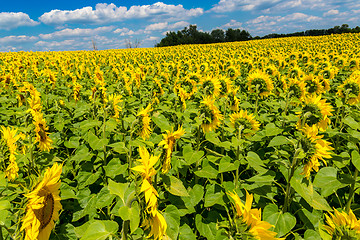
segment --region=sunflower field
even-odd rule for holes
[[[358,173],[360,169],[360,34],[344,34],[316,37],[298,37],[203,45],[191,45],[162,48],[64,52],[0,52],[0,239],[77,239],[90,240],[121,239],[170,239],[175,240],[266,239],[360,239],[360,206]]]

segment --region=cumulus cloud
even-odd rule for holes
[[[114,30],[113,33],[119,34],[120,36],[124,36],[139,35],[144,33],[144,30],[140,30],[142,29],[135,31],[131,30],[125,27],[123,28],[119,28]]]
[[[30,18],[28,14],[21,12],[0,12],[0,29],[3,29],[8,30],[22,26],[34,26],[39,24],[39,22],[37,22],[31,19]]]
[[[230,22],[221,26],[221,28],[239,28],[243,25],[242,24],[241,22],[237,22],[237,21],[233,19],[234,20],[230,20]]]
[[[263,13],[271,13],[288,12],[296,9],[297,11],[302,10],[308,9],[317,10],[322,9],[320,10],[326,11],[340,7],[344,7],[349,9],[353,9],[359,5],[358,0],[346,0],[342,1],[334,0],[220,0],[217,4],[213,5],[213,6],[209,11],[218,13],[231,12],[239,10],[246,11],[260,11]]]
[[[293,13],[283,16],[272,16],[262,15],[254,19],[250,20],[246,22],[248,29],[252,29],[256,34],[263,33],[275,32],[288,31],[293,30],[298,31],[304,28],[304,25],[322,20],[322,18],[315,16],[309,15],[302,13]]]
[[[82,28],[70,29],[68,28],[58,31],[48,34],[40,34],[39,37],[43,39],[47,39],[62,38],[67,37],[86,36],[91,36],[103,33],[109,32],[115,28],[112,26],[105,26],[103,27],[99,27],[94,29],[88,28]]]
[[[148,25],[145,29],[145,31],[157,31],[167,29],[171,30],[173,29],[177,29],[185,27],[189,25],[189,23],[185,21],[181,21],[171,24],[167,23],[169,22],[162,22]]]
[[[7,43],[19,43],[30,42],[38,40],[38,37],[34,36],[18,35],[19,36],[10,35],[12,36],[7,36],[0,38],[0,43],[4,44]]]
[[[203,14],[203,9],[199,8],[185,9],[182,4],[176,5],[171,5],[159,2],[149,5],[132,6],[128,9],[123,6],[118,7],[112,3],[111,4],[101,3],[97,4],[94,9],[91,7],[86,7],[74,10],[52,10],[43,14],[39,19],[43,23],[51,25],[57,25],[77,23],[85,23],[83,24],[94,23],[99,24],[103,23],[123,21],[127,19],[131,19],[152,18],[153,20],[157,19],[166,18],[174,20],[179,19],[186,19],[192,17],[198,16]]]
[[[335,15],[339,14],[339,10],[333,9],[331,10],[330,10],[324,13],[323,15],[324,17],[328,16]]]

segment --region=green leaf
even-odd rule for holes
[[[171,126],[165,116],[161,114],[157,113],[155,113],[152,117],[153,122],[160,128],[162,132],[165,132],[165,130],[171,130]]]
[[[265,129],[265,132],[266,136],[275,136],[279,135],[282,131],[280,128],[276,127],[277,126],[273,123],[270,123],[266,125],[264,129]]]
[[[125,206],[126,201],[125,197],[125,193],[129,186],[129,183],[119,183],[112,181],[114,180],[109,179],[108,190],[109,188],[110,194],[114,194],[120,197],[124,204]]]
[[[320,170],[316,175],[313,183],[315,187],[321,188],[321,196],[326,197],[332,194],[332,193],[336,192],[337,189],[347,186],[347,184],[342,184],[337,178],[337,169],[336,169],[332,167],[325,167],[321,169]]]
[[[0,210],[0,225],[5,225],[5,221],[9,219],[7,218],[9,213],[9,211],[5,210]],[[0,226],[0,231],[2,230]]]
[[[140,216],[141,216],[140,212],[140,208],[138,202],[134,202],[131,207],[129,213],[131,217],[130,222],[130,230],[132,234],[136,229],[138,229],[140,222]]]
[[[288,212],[284,213],[279,212],[278,209],[277,205],[273,204],[270,204],[265,207],[263,212],[264,220],[276,227],[272,230],[277,233],[277,237],[281,237],[283,236],[292,230],[296,223],[296,218]]]
[[[166,190],[170,192],[172,194],[176,196],[182,196],[184,197],[189,196],[189,195],[181,180],[177,179],[176,177],[172,176],[163,175],[162,178],[165,185]]]
[[[344,120],[343,118],[343,123],[344,123],[350,127],[355,130],[359,129],[359,125],[357,121],[354,120],[351,116],[347,116]]]
[[[232,159],[228,156],[224,156],[226,157],[221,158],[219,165],[219,173],[221,173],[233,171],[240,167],[240,161],[235,161],[235,163],[231,163]]]
[[[106,176],[113,178],[119,175],[122,175],[127,172],[128,168],[128,164],[127,163],[123,165],[121,163],[119,158],[113,158],[104,168]]]
[[[205,167],[198,171],[195,171],[194,174],[198,176],[198,177],[210,179],[216,179],[218,174],[218,171],[215,169],[210,165],[206,165]]]
[[[90,172],[81,171],[76,177],[75,179],[78,181],[78,188],[81,189],[85,187],[94,183],[99,177],[101,173],[99,172],[94,173]]]
[[[221,187],[217,184],[210,184],[212,185],[207,185],[205,195],[205,200],[204,207],[210,207],[216,204],[222,205],[224,206],[225,204],[223,200],[224,192],[223,192]]]
[[[183,156],[188,165],[190,165],[200,160],[204,156],[204,152],[202,151],[193,151],[192,147],[188,145],[183,148]]]
[[[276,136],[272,139],[271,140],[268,146],[268,147],[281,146],[279,145],[289,144],[290,142],[286,137],[282,136]]]
[[[216,225],[216,224],[217,223],[204,221],[203,217],[201,215],[197,214],[195,218],[195,223],[196,227],[200,234],[200,235],[204,237],[208,240],[215,240],[216,230],[217,232]]]
[[[106,239],[113,234],[115,234],[118,230],[119,226],[118,226],[117,222],[107,220],[99,221],[101,220],[97,220],[95,221],[89,225],[84,234],[81,238],[81,240],[104,240]]]
[[[90,145],[91,148],[95,150],[103,150],[104,148],[108,143],[109,139],[100,138],[102,139],[100,139],[90,131],[87,136],[87,140]]]
[[[306,240],[317,240],[322,238],[320,236],[319,233],[314,230],[310,229],[309,229],[305,231],[304,238]]]
[[[168,205],[164,211],[163,215],[167,224],[167,228],[166,233],[172,240],[176,240],[178,236],[180,227],[180,217],[178,209],[174,206],[172,205]]]
[[[6,200],[1,200],[0,203],[0,210],[6,210],[11,208],[11,206],[10,201]]]
[[[126,154],[128,151],[128,149],[126,147],[124,142],[115,142],[117,143],[113,143],[107,146],[114,148],[112,150],[118,153],[122,154]]]
[[[196,236],[193,232],[191,228],[186,224],[185,224],[181,226],[179,230],[179,240],[196,240]]]
[[[258,155],[254,152],[250,151],[247,156],[246,158],[250,166],[260,173],[263,173],[267,171],[267,170],[263,168],[264,164],[263,162]]]
[[[70,199],[74,199],[78,197],[76,195],[74,189],[67,184],[63,182],[61,182],[61,186],[60,191],[62,201],[63,200]]]
[[[246,180],[246,181],[259,183],[262,182],[273,182],[276,175],[277,174],[273,171],[267,171],[267,172],[263,174],[259,174],[252,177]]]
[[[358,151],[354,150],[353,150],[351,154],[351,160],[353,164],[356,168],[359,172],[360,170],[360,155]]]
[[[96,208],[99,209],[103,208],[107,206],[110,206],[112,202],[115,197],[114,195],[110,194],[110,193],[107,187],[105,185],[96,196]]]
[[[79,141],[81,138],[82,137],[71,136],[69,140],[64,142],[64,146],[68,148],[75,148],[75,149],[79,147],[80,143]]]
[[[204,187],[198,184],[196,184],[193,188],[189,190],[189,197],[185,197],[183,198],[186,206],[194,207],[203,199],[204,193]]]
[[[313,185],[309,180],[309,185],[305,185],[307,184],[301,182],[302,179],[293,177],[290,182],[291,185],[294,189],[301,197],[305,199],[308,204],[315,209],[320,210],[329,211],[333,210],[331,208],[325,199],[314,190]]]

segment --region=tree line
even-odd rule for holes
[[[340,26],[334,26],[333,28],[325,29],[314,29],[303,31],[285,34],[281,34],[273,33],[266,35],[262,37],[256,36],[257,37],[252,37],[249,32],[244,30],[228,28],[227,30],[219,29],[215,29],[210,32],[203,32],[198,30],[196,25],[192,25],[176,32],[171,31],[166,33],[166,35],[160,42],[155,45],[155,47],[160,47],[180,45],[187,44],[198,44],[219,43],[224,42],[245,41],[253,39],[259,39],[278,38],[282,37],[303,36],[316,36],[336,34],[347,33],[360,33],[360,27],[350,28],[348,24],[343,24]]]

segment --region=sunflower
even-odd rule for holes
[[[25,135],[21,133],[19,134],[17,133],[17,129],[15,128],[1,126],[0,130],[8,148],[10,153],[9,159],[9,163],[5,171],[5,174],[7,178],[11,181],[18,177],[18,173],[19,169],[17,164],[16,161],[16,152],[17,148],[16,143],[20,138],[25,140]]]
[[[239,105],[240,101],[236,96],[236,94],[238,90],[238,88],[234,89],[231,89],[228,94],[228,100],[230,107],[231,110],[234,111],[239,111]]]
[[[258,70],[256,70],[249,74],[248,79],[247,77],[248,83],[247,81],[248,88],[251,93],[255,93],[260,95],[260,97],[264,97],[268,96],[273,89],[274,88],[272,80],[270,79],[268,75],[260,70],[256,69]]]
[[[151,126],[150,128],[151,119],[149,115],[149,114],[152,110],[151,105],[150,103],[146,108],[141,110],[137,115],[139,118],[140,127],[139,134],[143,139],[147,139],[150,135],[152,131]]]
[[[156,209],[157,205],[157,200],[158,194],[154,187],[151,185],[152,181],[152,177],[156,174],[156,170],[152,167],[158,162],[159,156],[150,156],[149,152],[144,147],[140,147],[139,149],[140,159],[137,160],[142,164],[135,167],[131,168],[133,170],[141,173],[143,180],[141,186],[141,192],[144,192],[145,198],[145,200],[147,204],[147,211],[152,212]]]
[[[216,97],[219,96],[220,92],[221,84],[219,80],[217,78],[208,76],[201,81],[201,85],[204,95]]]
[[[306,90],[305,86],[306,86],[305,82],[297,80],[298,79],[290,78],[289,81],[288,87],[288,91],[290,95],[290,97],[294,97],[300,100],[304,99],[305,97],[305,88]]]
[[[80,90],[82,86],[80,85],[81,84],[75,83],[73,87],[73,97],[76,102],[80,100]]]
[[[185,132],[181,126],[177,131],[173,132],[166,130],[166,134],[163,134],[164,140],[162,140],[159,144],[159,146],[163,145],[165,154],[165,159],[162,167],[162,171],[164,174],[168,172],[170,169],[171,157],[175,143],[176,139],[179,139]]]
[[[231,90],[231,86],[232,88],[231,82],[228,78],[224,77],[220,77],[219,79],[220,85],[220,95],[221,97],[226,96]]]
[[[249,136],[251,133],[256,131],[259,130],[260,124],[259,122],[255,120],[255,118],[252,114],[248,114],[247,111],[248,110],[240,110],[240,112],[232,113],[230,116],[230,120],[237,133],[245,131],[245,136]]]
[[[360,239],[360,220],[357,220],[356,216],[354,214],[350,208],[349,213],[342,211],[341,212],[335,209],[334,210],[334,214],[330,213],[331,212],[327,213],[330,215],[325,215],[327,225],[323,226],[327,232],[328,232],[331,237],[331,239],[346,239],[353,240]]]
[[[43,117],[42,113],[36,113],[33,117],[33,122],[35,126],[36,140],[39,144],[39,147],[41,151],[49,151],[51,148],[52,150],[52,141],[49,137],[47,132],[48,128],[48,127],[44,118]]]
[[[312,170],[318,172],[320,164],[319,161],[320,159],[326,165],[324,158],[331,158],[331,151],[335,149],[331,147],[331,143],[322,139],[323,136],[318,136],[318,130],[316,126],[308,127],[303,128],[303,136],[300,140],[301,148],[304,150],[305,156],[303,159],[304,167],[302,174],[308,179]]]
[[[204,117],[203,122],[201,126],[203,130],[204,133],[214,130],[221,124],[221,119],[222,121],[223,117],[219,109],[214,105],[214,101],[216,101],[210,96],[206,96],[201,103],[200,114]]]
[[[348,104],[352,105],[356,104],[360,102],[360,76],[357,75],[356,71],[347,79],[345,81],[342,85],[339,86],[337,94],[342,98],[346,98]]]
[[[253,195],[246,192],[246,200],[245,205],[241,200],[238,195],[234,192],[233,193],[229,192],[227,194],[231,197],[234,202],[233,203],[235,215],[236,233],[240,237],[246,237],[243,239],[251,239],[270,240],[274,239],[275,240],[280,238],[274,238],[278,233],[268,230],[274,226],[267,222],[261,220],[261,209],[251,209],[253,199]]]
[[[318,95],[322,93],[323,91],[323,87],[318,77],[311,74],[310,74],[303,77],[302,80],[306,85],[306,89],[309,94],[316,94]]]
[[[166,233],[167,228],[167,224],[163,215],[157,210],[153,212],[155,213],[151,213],[147,220],[146,218],[142,224],[145,228],[145,230],[149,228],[150,228],[150,231],[147,237],[148,238],[152,237],[153,235],[154,240],[163,239],[163,238]]]
[[[121,106],[118,105],[122,102],[121,98],[121,95],[118,95],[114,93],[115,94],[110,94],[108,97],[109,102],[112,104],[114,112],[114,116],[113,117],[117,120],[118,120],[121,109],[122,110]]]
[[[57,221],[59,218],[59,212],[62,208],[60,201],[61,199],[59,195],[60,191],[60,177],[62,170],[62,165],[56,163],[50,168],[46,169],[43,180],[37,184],[34,190],[29,193],[25,195],[27,197],[28,201],[26,208],[26,214],[23,220],[21,231],[25,230],[25,240],[29,239],[48,240],[51,233],[51,231],[54,227],[54,221]]]
[[[301,129],[306,126],[310,126],[310,127],[315,125],[320,131],[324,131],[326,130],[328,125],[331,121],[330,122],[329,116],[332,116],[332,113],[333,109],[330,103],[327,103],[325,99],[321,99],[321,95],[318,96],[314,95],[313,96],[309,96],[304,100],[304,104],[302,108],[302,111],[297,113],[299,116],[299,120],[297,124],[297,129]]]

